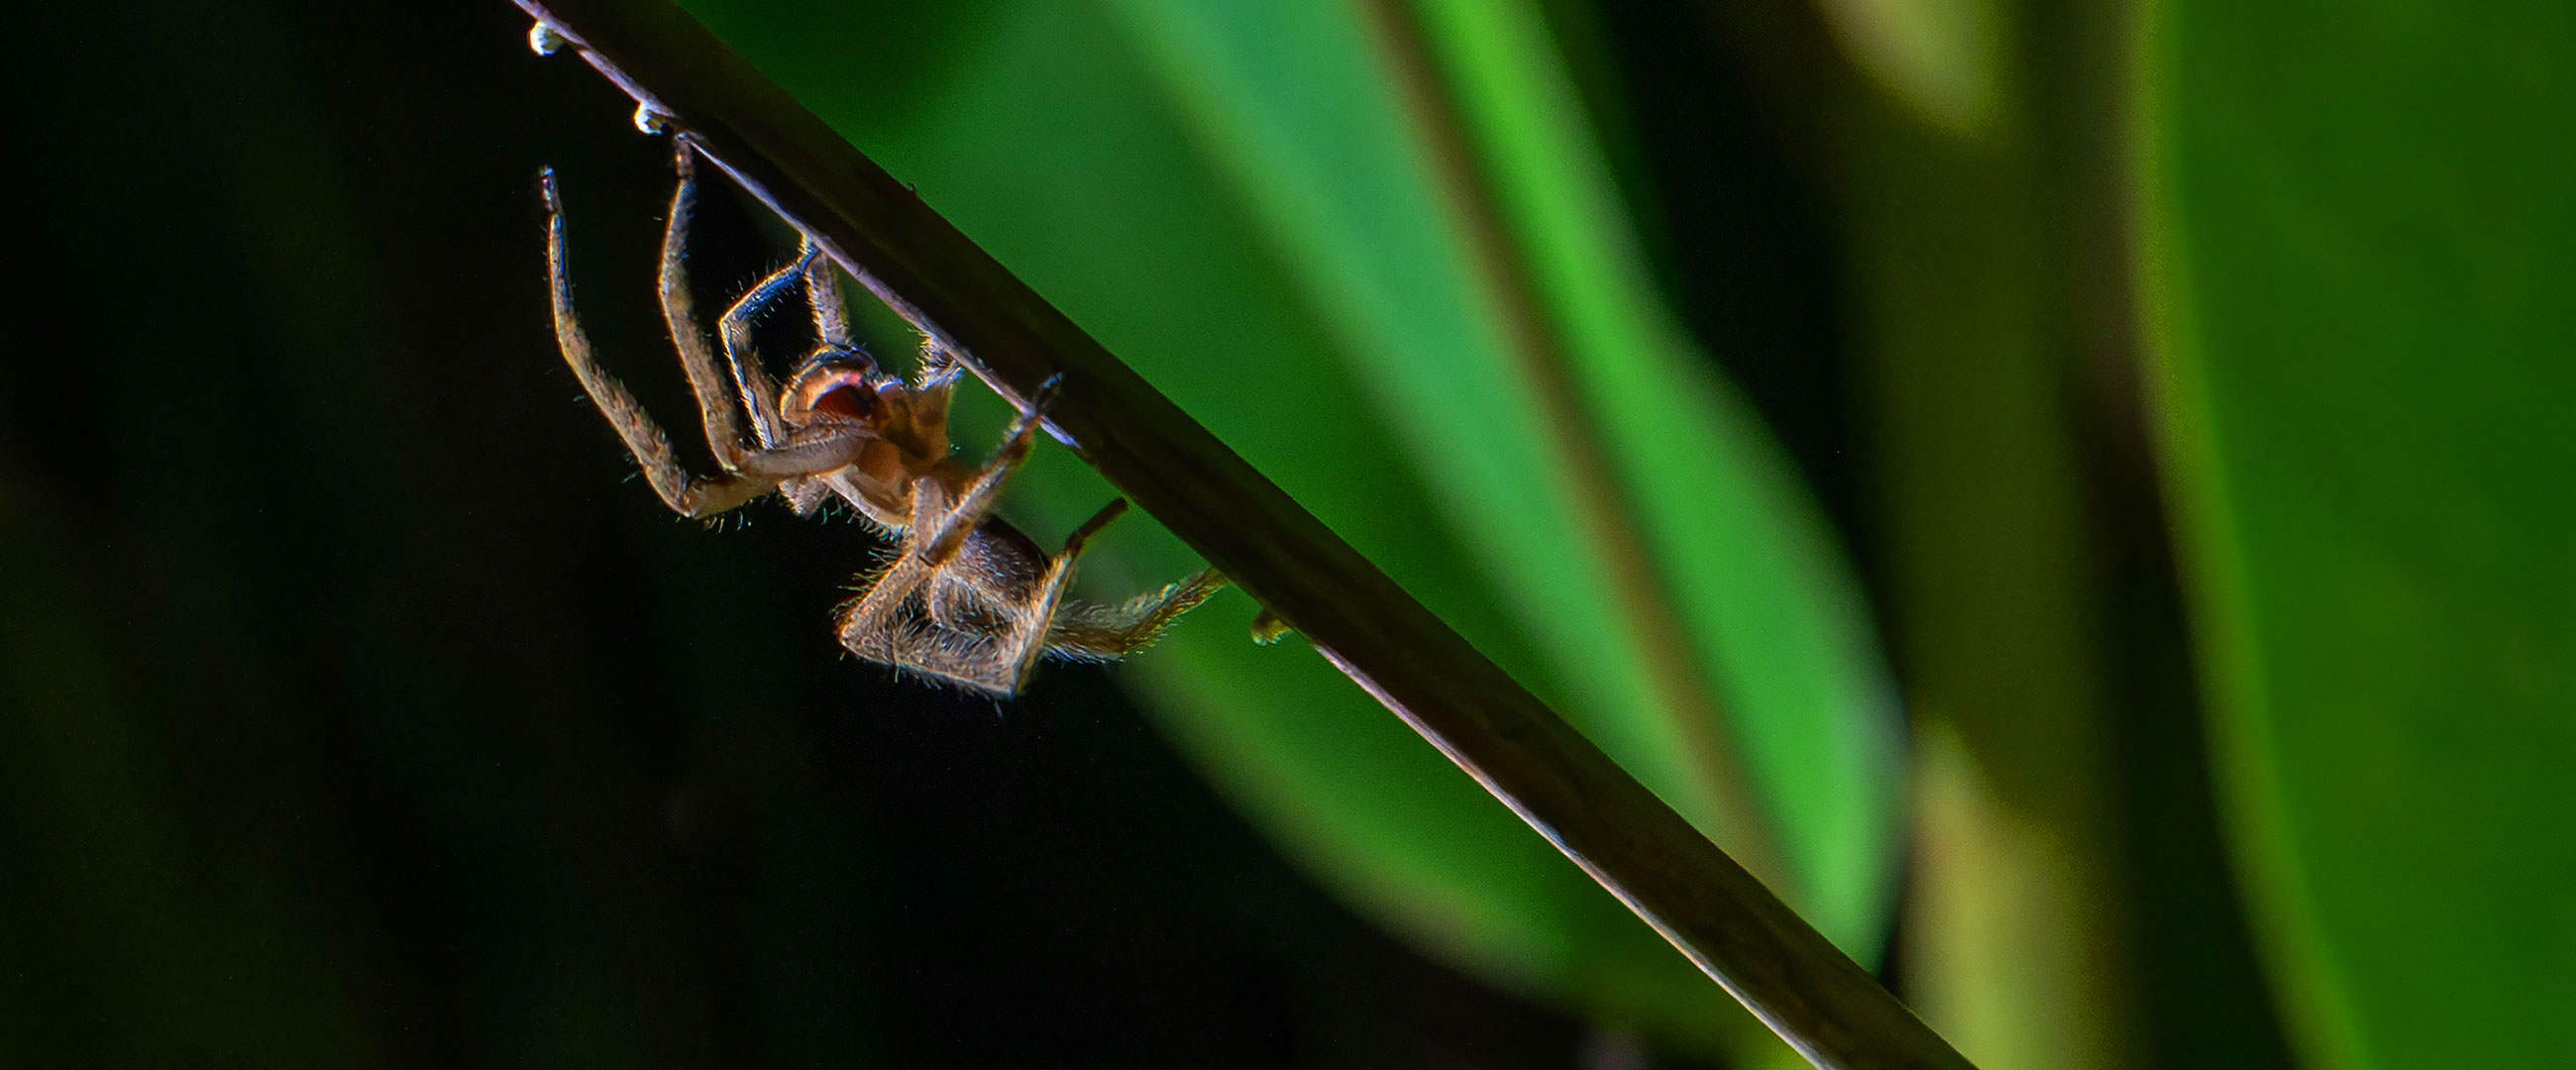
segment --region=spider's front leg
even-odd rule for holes
[[[686,517],[705,517],[731,509],[776,487],[783,480],[829,471],[848,464],[865,443],[861,433],[820,437],[771,449],[748,450],[741,444],[739,420],[703,338],[697,335],[686,294],[685,275],[680,276],[676,301],[673,292],[676,245],[684,236],[691,181],[685,166],[665,247],[664,302],[666,316],[680,328],[673,334],[699,403],[711,449],[727,471],[718,476],[697,476],[680,464],[667,438],[630,394],[598,361],[575,313],[566,266],[563,210],[557,180],[550,168],[541,173],[541,188],[548,216],[549,275],[556,333],[563,358],[638,462],[648,483],[667,506]]]
[[[799,280],[809,281],[820,249],[808,241],[803,247],[798,260],[762,279],[740,297],[720,318],[720,336],[743,405],[751,415],[753,430],[762,448],[775,448],[787,440],[789,429],[778,407],[778,386],[768,377],[753,347],[752,332],[757,320],[778,297]]]
[[[796,281],[804,280],[811,296],[819,248],[808,240],[798,260],[759,281],[721,316],[719,332],[741,403],[751,417],[753,431],[763,449],[777,449],[788,441],[791,433],[778,407],[778,388],[767,375],[752,345],[752,330],[756,320],[777,297]],[[798,477],[784,480],[778,488],[797,516],[811,515],[828,493],[828,485],[820,480]],[[827,343],[835,337],[831,328],[823,332]]]
[[[686,236],[693,220],[697,188],[693,151],[685,140],[674,144],[675,184],[661,249],[659,295],[665,323],[697,403],[708,447],[719,465],[730,472],[743,467],[748,451],[744,443],[743,410],[732,400],[737,391],[750,395],[749,384],[720,370],[698,320],[685,260]],[[775,421],[760,424],[762,448],[778,444],[768,434]],[[757,402],[749,402],[752,413],[759,414]]]

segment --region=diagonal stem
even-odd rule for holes
[[[673,129],[851,272],[873,294],[1021,409],[1046,380],[1063,376],[1046,424],[1117,488],[1312,642],[1318,651],[1465,770],[1818,1067],[1967,1068],[1967,1062],[1752,876],[1330,531],[902,186],[668,0],[514,0],[639,103],[640,117]]]

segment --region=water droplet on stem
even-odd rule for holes
[[[533,51],[540,56],[552,56],[569,42],[567,38],[547,23],[540,21],[532,25],[528,34],[528,43]]]

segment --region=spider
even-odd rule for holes
[[[699,408],[706,440],[722,474],[701,477],[681,466],[663,432],[597,360],[573,310],[565,265],[563,211],[553,170],[542,173],[555,330],[563,357],[641,467],[648,484],[666,505],[684,517],[709,518],[776,490],[798,515],[811,515],[833,495],[898,544],[891,562],[860,578],[859,595],[838,610],[841,645],[865,659],[1004,698],[1020,692],[1041,655],[1095,661],[1116,659],[1153,643],[1178,616],[1226,585],[1212,568],[1116,607],[1066,598],[1073,565],[1088,539],[1126,509],[1126,499],[1115,498],[1075,530],[1054,556],[991,511],[1007,479],[1026,457],[1060,380],[1051,379],[1013,423],[990,461],[977,468],[953,459],[945,425],[960,367],[946,348],[925,337],[919,371],[910,382],[884,372],[853,342],[831,263],[808,238],[797,260],[753,285],[720,319],[727,368],[720,369],[698,323],[683,260],[696,191],[693,149],[683,142],[674,154],[678,178],[662,244],[660,296],[664,317]],[[751,349],[751,327],[763,309],[801,281],[820,341],[783,383],[774,386]]]

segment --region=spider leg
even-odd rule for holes
[[[665,504],[683,516],[704,517],[728,510],[774,488],[781,480],[845,466],[864,443],[856,434],[818,436],[777,449],[745,453],[736,441],[728,472],[714,477],[694,476],[681,465],[665,435],[623,386],[600,365],[574,310],[565,260],[565,231],[559,188],[550,169],[541,175],[541,188],[548,215],[549,279],[556,332],[562,355],[591,398],[637,460],[649,484]],[[717,437],[713,417],[709,421],[711,446]]]
[[[899,630],[908,629],[913,622],[901,619],[901,611],[915,593],[924,591],[937,569],[920,555],[918,542],[907,538],[902,541],[895,559],[871,580],[862,594],[843,609],[837,633],[844,647],[864,658],[901,668],[905,662]],[[915,488],[913,504],[914,530],[948,507],[946,493],[936,480],[922,479]]]
[[[911,591],[891,592],[886,581],[921,590],[932,625],[916,629],[920,641],[899,667],[1005,697],[1018,693],[1048,646],[1051,622],[1063,604],[1075,562],[1089,539],[1127,508],[1125,499],[1114,499],[1072,534],[1039,576],[1013,579],[1001,573],[981,571],[964,559],[933,566],[915,552],[910,569],[899,561],[862,603],[873,601],[878,616],[853,615],[845,626],[844,640],[854,651],[884,661],[900,639],[894,629],[914,623],[892,616],[894,607],[906,605]],[[942,575],[957,585],[974,589],[978,611],[990,615],[990,624],[970,630],[936,623]],[[853,637],[852,628],[874,628],[868,637]]]
[[[804,276],[819,249],[808,243],[798,261],[765,277],[731,306],[720,319],[720,336],[744,408],[751,413],[754,433],[763,447],[776,447],[785,438],[785,425],[777,407],[778,390],[761,366],[752,347],[752,322],[787,288]]]
[[[1205,569],[1190,577],[1115,607],[1073,601],[1065,603],[1050,626],[1046,646],[1048,653],[1079,660],[1114,660],[1155,643],[1179,616],[1225,587],[1229,581],[1214,569]]]
[[[1051,378],[1038,392],[1027,411],[1021,413],[984,469],[959,493],[955,504],[938,517],[934,526],[916,526],[912,534],[926,559],[936,566],[954,557],[967,536],[993,507],[1005,483],[1030,453],[1038,426],[1057,389],[1057,381]]]
[[[811,517],[823,502],[827,500],[832,489],[828,483],[818,479],[799,477],[782,481],[778,489],[795,515],[802,517]]]
[[[752,346],[752,323],[781,292],[801,277],[808,279],[820,249],[808,240],[796,262],[764,278],[741,297],[720,317],[720,334],[740,400],[751,417],[754,433],[763,447],[777,448],[787,436],[787,428],[777,406],[778,389],[766,374]],[[801,516],[811,515],[829,493],[829,485],[803,477],[784,480],[779,488],[793,512]]]
[[[889,567],[872,578],[860,597],[843,607],[837,631],[842,646],[861,657],[901,669],[908,667],[903,632],[913,630],[916,622],[906,618],[902,611],[916,593],[924,591],[935,571],[906,545]]]
[[[659,278],[661,303],[666,323],[700,411],[709,447],[719,465],[729,471],[741,467],[746,451],[741,413],[733,401],[736,391],[719,368],[696,315],[685,263],[686,235],[694,213],[696,186],[693,151],[686,142],[679,142],[673,160],[678,177],[665,230]]]
[[[954,387],[963,372],[954,355],[933,338],[925,336],[922,343],[918,369],[910,389],[914,433],[917,441],[935,444],[944,452],[947,441],[947,420]]]
[[[837,265],[831,258],[819,256],[819,248],[810,238],[805,240],[802,259],[808,266],[805,278],[806,292],[818,337],[826,345],[846,349],[855,347],[849,325],[849,317],[838,282]]]
[[[1049,561],[1047,571],[1039,583],[1033,599],[1018,613],[1012,633],[1005,637],[994,659],[1009,692],[1016,692],[1023,685],[1039,658],[1045,653],[1076,562],[1089,539],[1127,510],[1129,504],[1125,498],[1114,498],[1070,535],[1061,550]]]
[[[633,454],[654,491],[674,511],[692,517],[711,515],[736,506],[763,490],[731,475],[706,478],[691,475],[680,465],[666,437],[624,387],[599,364],[574,311],[565,265],[563,212],[555,177],[550,169],[542,173],[541,184],[548,215],[548,244],[553,313],[560,351],[591,398]]]
[[[1113,499],[1068,537],[1062,549],[1036,571],[1035,549],[1016,533],[976,527],[963,553],[942,564],[931,562],[919,541],[907,539],[896,558],[844,612],[839,633],[843,646],[865,658],[1003,697],[1019,693],[1040,658],[1049,653],[1085,660],[1110,660],[1150,645],[1181,614],[1221,588],[1228,582],[1212,569],[1120,607],[1101,607],[1070,601],[1066,596],[1077,561],[1092,537],[1126,510],[1125,499]],[[924,530],[955,509],[941,484],[925,478],[916,492],[912,531]]]

